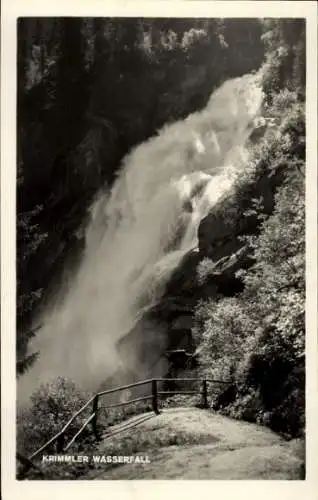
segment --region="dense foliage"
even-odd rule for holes
[[[29,406],[18,411],[17,418],[17,443],[18,451],[24,455],[28,456],[37,450],[58,433],[73,415],[77,411],[88,401],[89,395],[77,387],[71,380],[60,377],[41,386],[32,394]],[[92,409],[88,407],[73,421],[69,427],[66,438],[68,440],[72,438],[81,427],[90,414]],[[46,454],[54,453],[56,443],[54,443],[46,449]],[[85,431],[83,435],[85,438]]]
[[[254,149],[247,179],[239,181],[235,195],[232,199],[235,213],[245,220],[255,217],[256,225],[252,234],[242,234],[238,237],[248,246],[253,264],[247,269],[242,269],[236,273],[244,285],[244,291],[233,297],[221,297],[202,302],[197,307],[193,332],[198,348],[200,369],[207,376],[232,380],[232,389],[216,401],[216,406],[232,416],[266,424],[275,430],[294,437],[303,433],[305,422],[305,184],[305,124],[303,64],[305,59],[303,29],[298,31],[301,37],[297,40],[297,20],[294,27],[294,44],[290,48],[291,22],[286,22],[285,26],[276,21],[270,21],[264,25],[271,30],[265,34],[268,51],[263,69],[264,86],[267,92],[264,113],[268,119],[274,120],[275,126]],[[281,179],[274,198],[274,209],[264,202],[264,182],[260,184],[260,179],[269,179],[277,177]],[[213,263],[206,258],[198,269],[200,280],[208,279],[213,270]],[[257,185],[263,186],[263,191],[257,192]],[[260,195],[255,198],[247,195],[251,193]],[[281,55],[280,59],[274,57],[277,52]]]
[[[263,223],[260,235],[247,237],[256,263],[249,270],[240,272],[240,276],[246,286],[240,296],[207,301],[199,306],[196,313],[195,337],[200,346],[200,365],[203,373],[211,378],[231,379],[236,387],[236,397],[225,402],[224,406],[231,415],[269,424],[276,430],[295,435],[304,427],[304,351],[305,333],[304,228],[304,188],[302,180],[298,179],[293,182],[289,181],[277,192],[275,213]]]

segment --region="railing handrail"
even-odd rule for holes
[[[203,377],[199,378],[157,378],[153,380],[156,380],[157,382],[164,381],[201,381],[206,380],[207,382],[222,383],[226,383],[224,384],[231,383],[231,381],[229,380],[225,381],[213,379],[210,379]]]
[[[136,383],[129,384],[124,386],[120,386],[116,388],[103,391],[97,393],[96,396],[102,396],[106,394],[110,394],[116,392],[129,389],[133,387],[136,387],[147,384],[148,383],[152,383],[153,380],[156,380],[154,379],[147,379],[145,380],[136,382]]]
[[[102,396],[104,395],[129,389],[133,387],[137,387],[148,383],[152,383],[154,380],[158,382],[169,381],[201,381],[206,378],[203,377],[199,378],[156,378],[148,379],[129,384],[124,386],[120,386],[115,388],[103,391],[96,393],[96,396]],[[210,379],[205,379],[210,382],[221,383],[229,383],[229,381],[225,381]]]
[[[204,383],[208,382],[217,383],[222,383],[227,384],[232,382],[230,381],[218,380],[201,377],[197,377],[193,378],[190,377],[186,378],[157,378],[147,379],[123,386],[116,387],[116,388],[98,392],[87,401],[68,421],[59,432],[54,435],[53,437],[31,455],[27,460],[31,460],[62,436],[70,425],[80,413],[89,406],[89,404],[96,402],[97,399],[102,396],[129,389],[134,387],[138,387],[149,383],[154,384],[158,382],[175,381],[199,381]],[[87,420],[65,448],[68,449],[78,436],[93,419],[97,417],[97,412],[93,412],[91,416]],[[123,405],[129,404],[137,400],[133,400],[120,403]],[[153,397],[150,395],[138,399],[147,399]],[[171,391],[171,393],[178,393],[178,391]],[[164,394],[159,391],[158,395]]]
[[[56,434],[46,443],[39,449],[34,452],[29,458],[30,459],[34,458],[37,455],[51,444],[57,440],[60,436],[64,434],[66,430],[75,419],[83,410],[87,408],[92,401],[93,401],[95,396],[94,396],[83,405],[68,421],[60,431]]]
[[[80,429],[71,440],[64,449],[64,451],[68,451],[66,450],[74,443],[76,439],[81,433],[88,424],[89,423],[90,423],[95,416],[95,413],[94,413],[90,415],[90,416],[85,422]]]

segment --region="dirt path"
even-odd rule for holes
[[[125,442],[135,438],[134,449],[133,455],[148,455],[151,464],[126,464],[104,469],[100,466],[99,471],[93,470],[84,479],[225,479],[302,479],[303,446],[299,441],[287,442],[268,429],[256,425],[230,419],[206,410],[190,408],[165,409],[158,417],[152,414],[135,417],[128,422],[114,427],[112,431],[127,430],[114,437],[106,439],[100,443],[99,453],[105,455],[116,455],[116,444],[121,455],[125,447]],[[177,437],[182,435],[182,442],[177,445],[169,445]]]

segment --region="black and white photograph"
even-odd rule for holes
[[[265,17],[259,8],[259,17],[199,17],[103,16],[21,16],[16,19],[16,243],[15,372],[16,376],[15,479],[20,482],[139,480],[306,480],[306,291],[306,179],[309,166],[306,160],[307,50],[305,17]]]

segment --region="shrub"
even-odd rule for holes
[[[298,147],[303,138],[303,113],[298,105],[288,119],[282,123],[280,138],[269,163],[284,163],[285,180],[274,196],[275,206],[272,215],[262,214],[262,204],[254,205],[253,209],[259,221],[259,234],[245,235],[244,240],[251,250],[253,264],[247,269],[241,270],[237,274],[244,284],[244,291],[235,297],[210,300],[198,306],[195,315],[193,335],[196,342],[200,369],[206,377],[227,378],[233,376],[236,388],[235,402],[228,400],[222,410],[232,416],[254,421],[268,425],[274,430],[294,437],[302,434],[304,426],[304,398],[305,302],[305,218],[304,163],[302,147]],[[202,264],[203,275],[209,263]],[[294,154],[290,151],[291,144]],[[298,133],[298,146],[296,137]]]
[[[211,300],[199,307],[196,312],[196,324],[193,333],[196,343],[200,343],[200,349],[199,358],[201,370],[206,378],[230,380],[238,364],[241,359],[243,346],[248,335],[255,328],[255,319],[247,315],[242,302],[236,298],[226,298],[216,302]]]
[[[31,405],[18,411],[17,418],[17,448],[19,452],[25,455],[29,455],[35,451],[62,429],[62,428],[72,416],[77,411],[86,403],[90,395],[82,391],[76,386],[72,380],[62,377],[58,377],[57,379],[42,385],[31,395]],[[67,436],[72,437],[80,428],[91,412],[91,408],[89,405],[73,422],[70,426],[67,432]],[[54,450],[54,444],[44,452],[47,453]]]

